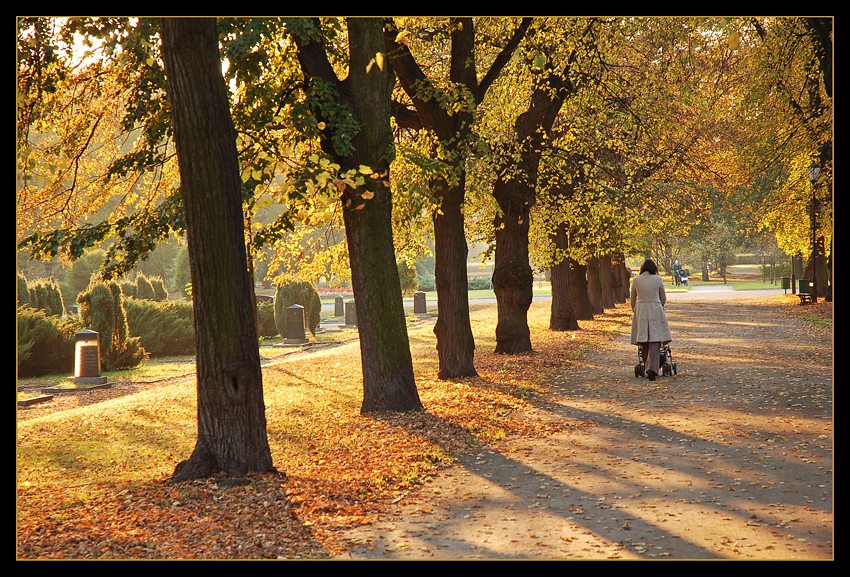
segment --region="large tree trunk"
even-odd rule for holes
[[[180,174],[191,270],[197,363],[197,441],[192,455],[176,467],[172,478],[177,481],[205,477],[220,471],[235,475],[273,470],[267,434],[257,336],[254,318],[254,289],[248,274],[243,227],[241,184],[235,140],[236,136],[229,110],[226,86],[222,75],[215,19],[166,19],[162,21],[162,45]]]
[[[573,301],[570,288],[570,270],[568,258],[563,257],[560,261],[553,265],[550,272],[552,299],[549,329],[557,331],[579,330],[579,327],[573,307]],[[566,224],[560,224],[551,238],[559,254],[568,249],[567,228]]]
[[[460,169],[461,179],[452,187],[443,179],[435,180],[433,193],[440,202],[440,212],[434,213],[435,263],[435,280],[438,297],[438,316],[434,331],[436,336],[439,361],[438,378],[451,379],[478,375],[474,366],[474,353],[475,345],[469,317],[467,263],[468,249],[465,237],[463,217],[461,207],[464,196],[465,180]]]
[[[494,219],[496,241],[494,270],[492,281],[497,300],[498,318],[496,333],[497,344],[495,352],[513,354],[532,350],[526,314],[532,301],[533,274],[528,257],[528,239],[530,206],[533,199],[533,191],[515,179],[506,182],[498,178],[493,192],[503,212]]]
[[[607,255],[599,257],[599,271],[603,308],[608,309],[613,309],[615,305],[615,298],[614,294],[615,288],[615,281],[613,277],[613,272],[612,263],[610,255]]]
[[[321,131],[323,150],[339,164],[343,171],[358,170],[361,164],[370,167],[374,176],[364,175],[365,183],[357,188],[345,187],[340,198],[343,212],[355,300],[363,376],[363,400],[360,412],[422,410],[415,383],[392,235],[391,217],[392,211],[389,171],[392,137],[390,126],[391,92],[390,66],[374,66],[375,53],[383,53],[383,26],[380,18],[347,18],[350,61],[348,77],[342,82],[338,79],[322,44],[317,40],[320,23],[316,17],[293,28],[300,66],[308,80],[308,101],[315,116],[325,124]],[[357,126],[356,134],[339,122],[340,113],[329,116],[328,98],[335,99],[334,106],[345,107]],[[351,137],[351,147],[340,143]]]
[[[358,189],[346,191],[342,199],[344,208],[350,199],[352,204],[343,210],[350,260],[360,343],[364,393],[361,412],[422,410],[415,383],[392,234],[392,207],[387,152],[391,149],[389,69],[374,67],[367,73],[366,68],[377,52],[383,51],[383,33],[381,20],[376,18],[348,18],[350,72],[347,82],[351,96],[348,105],[361,128],[353,140],[353,153],[339,160],[343,169],[355,169],[362,164],[385,176],[378,179],[366,178],[366,183]],[[367,191],[375,193],[372,199],[364,200],[362,196]]]
[[[449,158],[441,159],[452,165],[459,184],[450,186],[445,182],[438,183],[433,191],[442,211],[434,215],[435,243],[435,275],[438,297],[438,320],[435,327],[439,361],[439,378],[446,379],[476,375],[474,364],[474,344],[469,317],[466,262],[467,247],[461,210],[465,191],[464,163],[467,153],[466,147],[472,130],[474,111],[464,106],[460,111],[453,111],[442,98],[434,98],[434,94],[442,94],[448,100],[457,98],[457,88],[462,87],[469,91],[463,96],[472,98],[465,103],[480,104],[489,88],[505,67],[532,23],[530,18],[524,18],[511,37],[492,61],[489,70],[479,79],[476,71],[474,19],[467,17],[450,19],[451,53],[449,67],[450,91],[434,86],[419,66],[406,44],[397,42],[399,32],[391,18],[384,23],[385,50],[402,86],[416,108],[415,116],[403,105],[396,106],[396,121],[415,129],[428,128],[439,138]]]
[[[496,352],[515,353],[531,350],[530,333],[527,323],[527,312],[532,300],[533,273],[528,260],[528,236],[530,211],[536,201],[536,190],[541,153],[545,138],[551,138],[550,131],[567,95],[575,91],[569,76],[569,65],[562,76],[549,73],[544,80],[538,78],[528,109],[519,115],[514,123],[516,138],[505,156],[509,158],[518,156],[520,162],[502,167],[492,191],[501,211],[494,220],[496,242],[493,287],[497,298],[499,318],[496,333],[497,343]]]
[[[591,309],[594,314],[600,314],[604,313],[604,306],[601,281],[600,276],[600,263],[598,257],[593,257],[588,260],[587,271],[588,295],[591,305]]]
[[[578,320],[593,320],[593,308],[589,298],[589,292],[587,280],[588,276],[587,266],[578,263],[577,261],[569,259],[570,273],[570,285],[571,293],[575,315]]]

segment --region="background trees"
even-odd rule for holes
[[[467,241],[488,243],[484,258],[496,257],[493,282],[500,308],[498,351],[512,353],[532,348],[523,313],[531,301],[532,272],[552,271],[552,330],[576,330],[584,320],[623,299],[625,260],[651,254],[665,271],[679,254],[689,257],[690,266],[721,274],[737,247],[757,235],[772,235],[784,253],[804,255],[817,266],[820,294],[827,292],[832,238],[832,20],[788,18],[560,18],[218,19],[215,28],[235,149],[245,266],[259,281],[320,280],[353,283],[360,321],[364,379],[364,410],[419,409],[408,358],[397,261],[420,261],[418,277],[434,282],[439,301],[436,334],[441,379],[474,375],[474,341],[468,320]],[[17,230],[21,256],[47,259],[44,264],[21,263],[29,279],[54,277],[68,303],[86,286],[94,268],[131,283],[137,270],[167,279],[170,298],[177,298],[187,286],[188,253],[179,247],[186,228],[158,21],[142,18],[18,19]],[[814,161],[822,170],[813,187],[806,172]],[[421,266],[433,250],[433,271]],[[812,243],[811,205],[818,227]]]

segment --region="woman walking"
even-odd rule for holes
[[[631,344],[641,346],[643,363],[647,366],[647,375],[649,380],[654,381],[658,374],[659,368],[660,348],[663,343],[671,342],[672,338],[664,308],[666,301],[666,293],[663,280],[658,274],[658,268],[652,259],[646,259],[640,269],[640,273],[632,282],[630,293],[630,301],[633,312],[631,332]]]

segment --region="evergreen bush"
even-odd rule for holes
[[[305,326],[313,335],[321,320],[321,300],[314,286],[306,281],[292,281],[284,285],[279,286],[276,292],[274,302],[274,317],[278,332],[283,337],[286,333],[285,309],[294,304],[304,306]]]

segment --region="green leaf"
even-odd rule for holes
[[[546,58],[544,54],[539,53],[534,57],[532,65],[532,69],[539,71],[543,70],[546,64]]]

